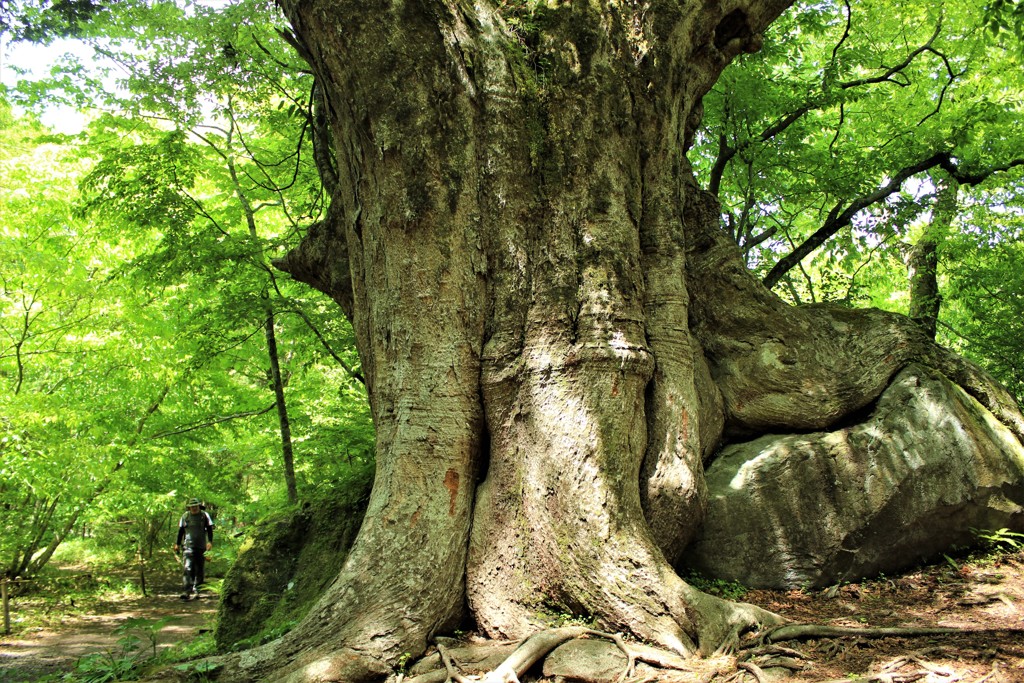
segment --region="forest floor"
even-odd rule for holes
[[[801,682],[842,681],[900,683],[1024,683],[1024,551],[1013,554],[963,561],[951,560],[897,576],[840,586],[824,591],[748,591],[741,597],[797,622],[837,627],[955,627],[963,630],[952,634],[909,637],[861,637],[817,638],[785,643],[791,661],[803,669],[774,674],[771,680]],[[216,595],[189,602],[180,601],[173,585],[161,585],[148,598],[129,595],[84,601],[15,599],[13,603],[13,634],[0,637],[0,683],[58,680],[66,673],[82,669],[83,658],[106,654],[110,663],[125,652],[126,635],[137,634],[132,646],[142,651],[153,647],[152,634],[158,648],[180,647],[211,629],[216,610]],[[734,658],[721,657],[703,663],[687,675],[669,674],[644,680],[683,681],[708,680],[714,671],[723,672],[715,679],[724,682],[737,667]],[[736,681],[756,681],[753,670]]]
[[[951,634],[910,637],[859,637],[821,638],[782,644],[799,652],[805,669],[787,673],[782,681],[877,681],[891,683],[922,681],[926,683],[1024,683],[1024,552],[959,562],[953,559],[897,576],[840,586],[822,591],[748,591],[742,599],[775,612],[793,621],[839,627],[952,627],[963,630]]]
[[[159,653],[166,657],[168,650],[188,648],[198,638],[211,631],[217,608],[217,595],[205,590],[198,599],[186,601],[179,598],[180,586],[174,576],[159,577],[146,597],[134,591],[102,590],[81,591],[81,583],[97,583],[89,572],[73,568],[60,570],[60,579],[11,601],[11,635],[0,635],[0,683],[31,683],[62,680],[67,674],[78,673],[78,680],[119,680],[118,673],[128,673],[132,665]]]

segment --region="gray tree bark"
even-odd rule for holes
[[[907,259],[908,274],[910,285],[909,316],[921,325],[932,340],[936,337],[938,319],[941,307],[941,297],[938,281],[938,258],[939,246],[946,236],[957,213],[959,183],[951,177],[944,177],[936,180],[937,198],[933,209],[931,222],[928,228],[911,249]]]
[[[491,637],[521,637],[542,626],[551,611],[571,611],[685,654],[713,651],[740,628],[772,621],[772,614],[702,595],[679,578],[671,566],[701,522],[705,500],[703,462],[726,432],[836,420],[872,400],[917,342],[910,330],[884,319],[886,347],[850,338],[850,323],[840,314],[793,313],[747,274],[735,249],[721,243],[714,201],[696,187],[685,153],[700,116],[700,100],[735,54],[760,46],[760,33],[792,0],[539,4],[503,18],[491,2],[290,0],[282,3],[322,87],[329,112],[338,179],[328,217],[278,266],[331,295],[354,324],[377,431],[377,473],[368,513],[350,557],[333,587],[289,636],[232,660],[223,678],[360,681],[383,677],[404,654],[421,654],[430,638],[467,615]],[[865,352],[888,359],[865,379]]]

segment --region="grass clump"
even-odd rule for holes
[[[705,593],[728,600],[741,600],[747,593],[749,589],[737,581],[728,581],[723,579],[707,577],[695,571],[691,571],[684,577],[685,581],[695,588]]]

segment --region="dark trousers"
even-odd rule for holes
[[[197,592],[204,580],[205,556],[202,552],[185,552],[183,559],[183,578],[185,593]]]

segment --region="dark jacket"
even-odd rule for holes
[[[200,554],[205,553],[207,542],[212,543],[214,525],[208,513],[202,511],[194,515],[189,512],[184,513],[180,519],[176,544],[182,547],[186,553],[196,552]]]

